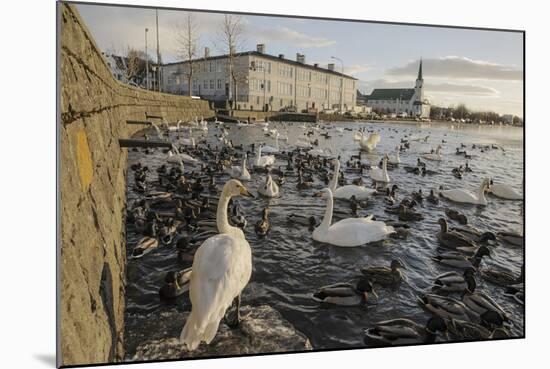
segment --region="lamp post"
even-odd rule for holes
[[[343,112],[343,104],[344,86],[344,76],[343,78],[344,72],[344,65],[343,60],[337,57],[333,56],[330,57],[340,62],[341,64],[342,72],[341,83],[341,87],[340,106],[340,111]]]
[[[148,28],[145,28],[145,60],[146,64],[145,68],[146,86],[147,91],[149,88],[149,67],[148,63],[147,44],[147,40]]]

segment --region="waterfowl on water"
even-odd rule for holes
[[[313,186],[313,182],[311,181],[305,180],[303,176],[301,169],[298,174],[298,181],[296,187],[299,189],[307,189],[312,187]]]
[[[438,222],[441,228],[437,235],[437,237],[442,246],[452,249],[456,249],[464,247],[469,248],[475,248],[476,246],[474,242],[457,232],[449,230],[447,222],[444,218],[439,218]]]
[[[496,236],[497,236],[498,239],[515,246],[523,246],[524,244],[524,236],[518,233],[512,232],[498,232]]]
[[[474,276],[475,270],[472,268],[466,268],[462,274],[454,271],[444,273],[436,277],[435,281],[434,279],[432,290],[436,292],[457,292],[472,291],[475,289],[476,283]]]
[[[275,156],[271,155],[262,156],[262,149],[261,145],[257,145],[256,158],[254,165],[258,167],[264,167],[273,165],[275,162]]]
[[[426,197],[427,201],[431,203],[436,205],[439,204],[439,200],[435,194],[433,189],[431,189],[430,192],[430,194]]]
[[[403,274],[401,269],[406,267],[402,264],[399,260],[395,259],[391,261],[390,266],[376,267],[370,267],[361,269],[361,271],[372,283],[381,285],[385,287],[389,286],[393,286],[399,283],[403,280]]]
[[[348,283],[339,283],[327,286],[321,288],[313,294],[313,299],[318,302],[323,303],[344,306],[354,306],[374,302],[378,300],[378,296],[374,290],[371,282],[366,278],[361,278],[355,285]]]
[[[388,163],[392,164],[393,165],[397,165],[401,163],[400,156],[399,157],[400,151],[400,150],[399,146],[396,146],[394,154],[388,154]]]
[[[401,318],[378,322],[372,327],[365,330],[365,338],[364,340],[367,345],[398,345],[424,343],[432,343],[436,341],[438,332],[447,332],[447,326],[445,322],[442,318],[436,316],[430,318],[427,322],[425,326],[419,324],[409,319]]]
[[[246,166],[247,155],[245,154],[244,158],[243,159],[242,166],[232,166],[229,171],[229,174],[231,178],[233,178],[237,179],[241,181],[248,181],[252,178]]]
[[[372,152],[380,141],[380,135],[377,133],[371,133],[367,139],[363,134],[359,142],[360,148],[365,151],[368,152]]]
[[[482,232],[475,228],[469,226],[467,227],[448,227],[452,231],[458,233],[464,237],[476,243],[487,243],[488,241],[492,241],[496,240],[496,236],[493,232],[489,231]]]
[[[231,207],[231,214],[229,220],[231,224],[239,228],[243,229],[245,228],[247,224],[247,220],[246,219],[241,213],[239,204],[235,201]]]
[[[180,271],[171,271],[166,274],[164,282],[164,285],[160,288],[159,293],[160,297],[164,299],[171,299],[181,295],[185,292],[189,290],[189,283],[192,271],[191,267]]]
[[[271,226],[268,218],[269,210],[267,207],[262,210],[262,218],[256,223],[255,227],[255,231],[257,235],[261,236],[265,236],[270,230]]]
[[[485,190],[489,187],[490,179],[484,179],[481,184],[481,185],[476,193],[468,190],[462,189],[441,190],[439,193],[441,196],[452,201],[462,203],[466,203],[480,205],[487,205],[487,201],[485,197]]]
[[[416,221],[423,220],[424,216],[408,207],[403,203],[402,202],[399,206],[398,216],[399,220],[404,221]]]
[[[470,321],[470,320],[468,307],[462,302],[451,297],[432,294],[426,294],[418,299],[420,305],[433,314],[443,319],[454,319]]]
[[[385,239],[395,230],[390,226],[386,226],[385,222],[374,221],[370,218],[348,218],[332,224],[333,202],[332,192],[328,187],[313,196],[324,197],[327,199],[327,205],[322,223],[313,231],[313,239],[320,242],[327,243],[337,246],[350,247],[358,246]]]
[[[507,332],[503,328],[488,329],[482,325],[462,320],[452,319],[447,322],[448,332],[451,339],[461,341],[483,340],[505,338],[509,336]]]
[[[446,214],[448,218],[456,221],[463,225],[464,225],[468,223],[467,218],[465,215],[453,209],[447,208],[445,210],[445,214]]]
[[[504,295],[512,297],[515,301],[521,305],[524,305],[524,285],[523,283],[519,283],[517,284],[511,285],[505,288]]]
[[[292,214],[287,215],[287,221],[292,223],[294,224],[295,223],[299,224],[303,226],[307,226],[312,231],[318,224],[317,220],[312,216],[305,216],[305,215],[290,213]]]
[[[507,270],[499,269],[491,269],[487,268],[480,271],[482,277],[486,280],[490,282],[499,286],[506,287],[519,283],[523,282],[524,277],[523,276],[524,269],[522,265],[521,273],[519,275],[515,275],[511,272]]]
[[[445,265],[462,269],[477,268],[482,260],[482,257],[491,255],[490,249],[486,246],[480,246],[472,257],[468,257],[462,253],[452,252],[443,253],[431,258],[435,261]]]
[[[276,182],[274,182],[270,174],[267,174],[265,182],[261,183],[258,188],[258,193],[266,197],[275,197],[279,196],[279,187]]]
[[[494,325],[501,326],[503,322],[509,321],[508,316],[500,306],[493,299],[483,292],[478,292],[472,291],[463,295],[462,302],[472,311],[476,318],[480,318],[482,314],[489,312],[494,312],[499,315],[500,319],[496,319]]]
[[[387,155],[385,155],[382,160],[382,168],[376,167],[372,167],[370,171],[370,176],[373,181],[377,182],[388,183],[390,182],[390,178],[387,172]]]
[[[376,190],[371,188],[367,188],[363,186],[353,185],[345,185],[338,188],[338,182],[337,180],[340,173],[340,162],[338,159],[334,159],[332,162],[334,166],[333,176],[329,184],[329,186],[333,193],[333,197],[343,199],[350,199],[353,195],[358,200],[362,200],[372,195]]]
[[[131,258],[135,259],[140,258],[147,254],[153,250],[158,247],[158,240],[155,238],[146,236],[139,240],[137,244],[133,250],[131,256]]]
[[[251,249],[241,229],[228,224],[227,209],[231,196],[252,196],[244,186],[237,180],[230,180],[224,185],[218,204],[216,221],[219,234],[205,240],[197,250],[194,257],[190,282],[190,298],[192,305],[192,310],[180,335],[180,341],[190,350],[195,350],[202,341],[210,343],[216,334],[220,322],[230,305],[235,305],[236,312],[233,319],[227,322],[231,326],[239,325],[240,294],[248,283],[252,272]]]
[[[441,153],[442,146],[440,145],[438,145],[435,151],[435,152],[423,154],[422,157],[423,158],[427,160],[436,161],[440,161],[442,160]]]

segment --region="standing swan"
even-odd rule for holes
[[[329,187],[332,190],[334,198],[349,199],[353,196],[358,200],[363,200],[372,195],[376,192],[376,189],[367,188],[363,186],[353,185],[347,185],[338,187],[338,180],[340,167],[340,163],[338,159],[333,159],[334,171]]]
[[[378,142],[380,142],[380,135],[377,133],[373,133],[367,138],[365,138],[364,134],[359,142],[361,149],[365,151],[370,153],[371,152],[376,148]]]
[[[322,223],[313,232],[313,239],[320,242],[327,243],[337,246],[350,247],[358,246],[385,239],[389,234],[394,233],[394,228],[380,221],[373,221],[369,218],[350,218],[344,219],[331,225],[332,221],[333,207],[333,199],[332,192],[328,187],[313,196],[325,196],[327,199],[327,205]]]
[[[481,185],[476,193],[466,190],[462,189],[458,189],[444,190],[439,192],[441,196],[452,201],[462,203],[466,203],[480,205],[487,205],[487,201],[485,197],[485,189],[489,188],[490,180],[486,178],[483,180]]]
[[[190,279],[190,298],[192,305],[192,310],[180,335],[180,341],[190,350],[196,349],[201,342],[210,343],[215,336],[220,322],[229,306],[233,303],[236,309],[233,321],[227,323],[235,327],[239,322],[240,294],[249,281],[252,269],[251,252],[250,246],[241,229],[228,224],[227,210],[230,198],[239,195],[253,197],[239,181],[233,179],[226,183],[221,194],[217,210],[217,228],[220,233],[205,240],[196,251],[192,267],[193,272]]]

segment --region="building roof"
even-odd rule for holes
[[[257,51],[247,51],[245,52],[235,53],[234,55],[235,57],[242,56],[255,56],[287,63],[295,66],[299,66],[305,68],[315,70],[326,73],[355,80],[357,80],[357,78],[335,71],[320,67],[316,67],[313,65],[302,63],[289,59],[283,58],[265,53],[261,53]],[[223,59],[229,57],[225,53],[224,55],[220,55],[200,58],[194,59],[193,62],[207,61]],[[180,61],[178,62],[166,63],[162,66],[168,66],[173,65],[184,64],[188,61]]]
[[[402,89],[395,88],[391,89],[374,89],[371,94],[367,96],[367,100],[411,100],[415,92],[415,88],[406,88]]]

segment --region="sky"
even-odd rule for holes
[[[444,106],[454,106],[463,103],[473,110],[488,111],[523,116],[523,34],[518,32],[463,29],[341,21],[265,16],[240,15],[244,31],[240,51],[255,50],[257,43],[266,43],[266,52],[273,55],[284,54],[286,58],[295,59],[297,53],[304,53],[308,64],[319,63],[321,67],[336,61],[337,71],[341,69],[340,62],[333,60],[331,55],[342,59],[345,73],[353,76],[359,80],[359,91],[369,94],[373,88],[413,88],[418,71],[419,60],[423,59],[423,71],[425,94],[433,105]],[[105,51],[121,51],[129,47],[145,49],[145,28],[149,28],[148,39],[149,54],[155,59],[156,38],[154,9],[78,4],[78,9],[100,48]],[[186,16],[185,11],[159,9],[159,39],[163,62],[180,61],[176,31]],[[198,26],[200,48],[209,47],[213,56],[221,53],[218,31],[224,14],[201,12],[194,12]]]

